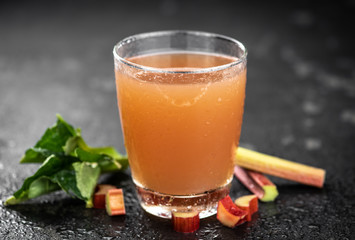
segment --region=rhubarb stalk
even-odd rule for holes
[[[125,211],[124,199],[123,190],[121,189],[111,189],[107,191],[106,196],[106,210],[109,216],[120,215],[125,215],[126,212]]]
[[[247,216],[243,219],[246,219],[246,221],[251,221],[252,219],[252,215],[258,211],[258,199],[256,195],[248,195],[244,196],[237,198],[234,202],[237,206],[247,212]]]
[[[249,170],[244,169],[236,165],[234,168],[234,173],[240,182],[259,198],[260,200],[265,202],[274,201],[277,196],[278,196],[278,192],[276,187],[267,177],[260,173]]]
[[[240,147],[236,151],[236,156],[234,164],[249,169],[275,176],[302,183],[308,185],[315,186],[321,188],[323,187],[325,176],[325,170],[323,169],[313,167],[298,163],[292,162],[287,160],[272,156],[260,153]]]
[[[172,212],[172,219],[174,230],[178,232],[188,233],[193,232],[198,230],[200,225],[199,214],[199,212],[193,211],[191,212]]]
[[[111,189],[116,189],[116,187],[112,185],[104,184],[99,184],[96,186],[95,193],[93,196],[93,206],[94,208],[105,209],[106,200],[106,196],[107,192]]]
[[[236,165],[235,167],[234,165],[234,173],[238,180],[253,193],[260,199],[264,196],[264,190],[258,185],[253,180],[247,173],[244,169]]]
[[[217,213],[217,219],[225,226],[232,228],[241,223],[245,222],[244,219],[247,215],[247,212],[239,208],[232,200],[228,194],[227,196],[222,199],[218,202]]]
[[[278,191],[275,184],[270,181],[264,174],[250,170],[246,170],[247,174],[255,181],[255,183],[262,187],[264,194],[262,198],[260,200],[265,202],[272,201],[278,196]]]

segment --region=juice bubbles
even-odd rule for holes
[[[120,62],[115,65],[116,82],[118,102],[125,143],[134,182],[139,187],[160,193],[177,196],[199,194],[217,189],[230,183],[233,176],[233,161],[235,150],[238,144],[241,128],[245,95],[246,73],[245,63],[214,71],[199,71],[199,70],[223,65],[235,62],[237,58],[194,52],[167,52],[163,53],[126,58],[130,63],[162,69],[165,71],[146,71]]]

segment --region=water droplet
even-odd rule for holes
[[[317,104],[313,102],[309,101],[305,101],[307,102],[304,102],[302,107],[304,112],[308,114],[317,114],[321,112],[321,107]]]
[[[341,119],[342,121],[351,123],[355,125],[355,112],[350,110],[346,110],[342,112],[340,118],[341,116]]]
[[[318,229],[319,227],[315,225],[309,225],[308,227],[311,229]]]
[[[305,142],[305,146],[307,150],[316,150],[320,148],[321,148],[322,144],[322,143],[320,139],[308,138],[306,138],[304,144]]]
[[[281,139],[281,143],[285,146],[292,144],[295,140],[294,136],[291,135],[287,135],[289,136],[286,136],[282,138]]]

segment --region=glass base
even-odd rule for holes
[[[147,189],[141,187],[136,185],[137,193],[140,203],[143,209],[147,212],[153,215],[164,218],[171,218],[171,212],[174,211],[182,212],[197,211],[200,213],[199,216],[201,218],[205,218],[213,215],[217,213],[217,207],[218,201],[228,195],[230,189],[231,183],[229,183],[224,186],[217,189],[206,192],[200,194],[188,195],[184,196],[180,195],[173,195],[163,194]]]

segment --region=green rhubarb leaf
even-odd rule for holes
[[[112,158],[106,155],[102,154],[91,153],[84,150],[80,148],[76,148],[75,151],[75,156],[77,156],[81,161],[92,162],[90,163],[97,162],[97,163],[99,162],[107,160],[111,160]]]
[[[128,158],[117,152],[114,147],[109,146],[103,147],[89,147],[81,136],[81,130],[78,128],[76,129],[68,123],[57,113],[57,123],[52,127],[47,129],[45,133],[33,148],[28,149],[20,162],[23,163],[42,163],[51,155],[55,155],[59,157],[66,155],[70,155],[75,157],[79,157],[80,161],[91,162],[97,162],[101,168],[102,172],[112,172],[126,169],[128,166]]]
[[[63,190],[71,196],[76,197],[82,200],[85,200],[83,196],[81,194],[79,189],[77,188],[76,175],[74,168],[72,166],[68,166],[68,167],[59,171],[55,174],[49,177],[52,181],[57,183],[61,188]]]
[[[30,177],[25,180],[21,188],[16,192],[14,194],[15,197],[18,198],[25,194],[27,195],[27,192],[32,182],[39,178],[43,176],[50,176],[56,173],[60,170],[66,167],[76,161],[77,161],[77,159],[72,157],[66,156],[61,157],[63,158],[59,158],[53,155],[49,156],[33,176]]]
[[[29,187],[26,194],[22,194],[22,197],[18,198],[14,196],[11,197],[6,200],[5,205],[13,205],[25,201],[29,199],[35,198],[42,195],[50,193],[54,191],[60,190],[60,188],[58,184],[54,183],[49,179],[46,177],[40,177],[32,182]]]
[[[79,135],[68,138],[64,146],[63,145],[63,149],[66,155],[73,155],[73,153],[78,146],[78,141],[83,138]],[[79,130],[78,133],[80,134]]]
[[[68,139],[69,138],[73,136],[76,136],[77,132],[73,127],[69,124],[58,114],[57,116],[57,120],[56,124],[52,127],[47,129],[46,131],[40,140],[36,143],[35,148],[41,148],[50,150],[54,152],[61,152],[63,151],[63,147]]]
[[[100,173],[100,169],[97,164],[91,164],[83,162],[84,163],[74,163],[73,166],[76,172],[76,177],[77,187],[85,201],[86,201],[87,207],[92,207],[91,196],[93,195]]]
[[[77,135],[78,130],[76,130],[69,124],[57,113],[57,121],[55,125],[47,129],[41,139],[36,143],[34,147],[27,150],[25,154],[22,158],[20,162],[23,163],[38,163],[42,162],[46,159],[53,154],[61,154],[64,152],[63,147],[66,143],[68,139]]]
[[[14,200],[6,201],[5,204],[10,204],[15,201],[16,203],[27,200],[31,198],[51,192],[56,188],[52,185],[54,184],[46,183],[44,179],[38,180],[46,176],[49,179],[60,170],[69,166],[79,159],[68,156],[63,156],[59,158],[54,155],[52,155],[47,158],[33,176],[27,178],[20,189],[13,194]]]
[[[82,137],[80,129],[75,129],[69,124],[57,113],[57,121],[55,125],[48,129],[34,147],[27,150],[21,160],[21,163],[43,163],[35,174],[25,180],[21,188],[17,192],[4,203],[9,205],[18,203],[57,190],[61,189],[65,191],[70,195],[85,201],[88,208],[92,206],[92,196],[100,173],[118,171],[123,170],[128,167],[128,161],[127,157],[120,154],[112,147],[99,147],[97,148],[88,146]]]
[[[103,148],[90,148],[91,152],[86,151],[80,148],[75,149],[75,154],[81,161],[94,162],[98,163],[98,164],[101,169],[102,173],[107,172],[112,172],[126,169],[128,166],[128,158],[124,156],[120,155],[116,152],[116,154],[112,154],[112,148],[115,152],[114,148],[110,147],[107,147]],[[104,153],[108,152],[112,155],[108,155]],[[108,149],[106,152],[104,151]],[[100,151],[97,150],[100,149]],[[99,152],[97,153],[94,152]]]
[[[20,163],[43,163],[49,156],[53,154],[53,151],[47,150],[48,149],[36,148],[34,147],[27,150],[26,150],[25,154],[20,161]]]
[[[50,193],[54,191],[60,190],[60,186],[56,183],[53,182],[48,178],[44,176],[42,177],[41,177],[32,182],[28,191],[28,195],[27,195],[29,199],[35,198],[42,195]]]
[[[85,162],[75,162],[68,168],[62,170],[52,176],[51,179],[54,182],[58,183],[59,186],[70,195],[85,201],[88,207],[92,207],[90,204],[91,200],[91,196],[93,195],[96,184],[97,186],[97,181],[100,174],[100,169],[96,163],[92,164]]]

